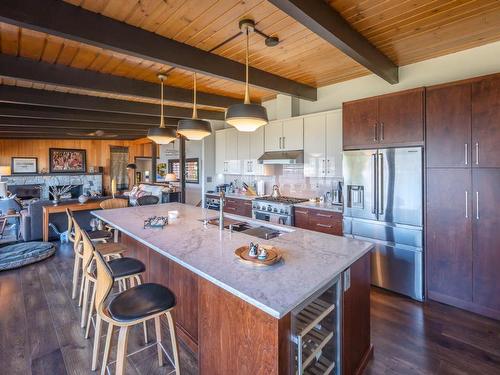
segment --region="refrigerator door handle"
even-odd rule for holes
[[[377,214],[377,167],[377,155],[375,152],[372,156],[373,170],[372,168],[373,178],[373,193],[372,208],[372,212],[373,214]]]
[[[383,186],[384,182],[383,169],[384,162],[383,155],[382,153],[378,153],[377,158],[378,163],[377,168],[378,172],[377,177],[377,186],[378,198],[377,200],[378,214],[383,215],[384,211],[383,193]]]

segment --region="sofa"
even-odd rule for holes
[[[43,207],[53,205],[52,201],[48,200],[40,200],[29,203],[21,212],[20,235],[24,241],[37,241],[43,239]],[[68,219],[65,212],[61,213],[55,213],[50,215],[50,223],[54,224],[58,231],[63,232],[67,230]],[[94,217],[89,211],[78,211],[74,212],[75,219],[76,219],[83,229],[90,230],[90,220]],[[49,239],[54,239],[59,237],[57,233],[51,228],[49,230]],[[61,206],[65,203],[76,203],[78,199],[69,199],[61,202]]]
[[[158,197],[160,203],[166,203],[169,201],[166,197],[168,197],[168,193],[172,190],[169,186],[161,184],[146,184],[142,183],[133,188],[130,192],[126,192],[125,194],[129,199],[129,204],[134,207],[137,203],[137,199],[141,196],[148,195],[153,195]]]

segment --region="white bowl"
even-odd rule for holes
[[[176,219],[178,216],[179,212],[176,210],[170,210],[172,211],[168,211],[168,218],[171,220]]]

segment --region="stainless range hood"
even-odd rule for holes
[[[289,164],[304,164],[304,154],[303,150],[293,150],[291,151],[280,151],[266,152],[257,160],[261,164],[276,164],[280,165]]]

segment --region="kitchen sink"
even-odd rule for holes
[[[280,236],[287,232],[278,230],[278,229],[256,224],[243,221],[236,220],[228,218],[225,218],[224,223],[224,228],[235,232],[239,232],[251,236],[268,240]],[[208,224],[216,226],[220,225],[219,224],[219,218],[212,218],[207,220]]]

